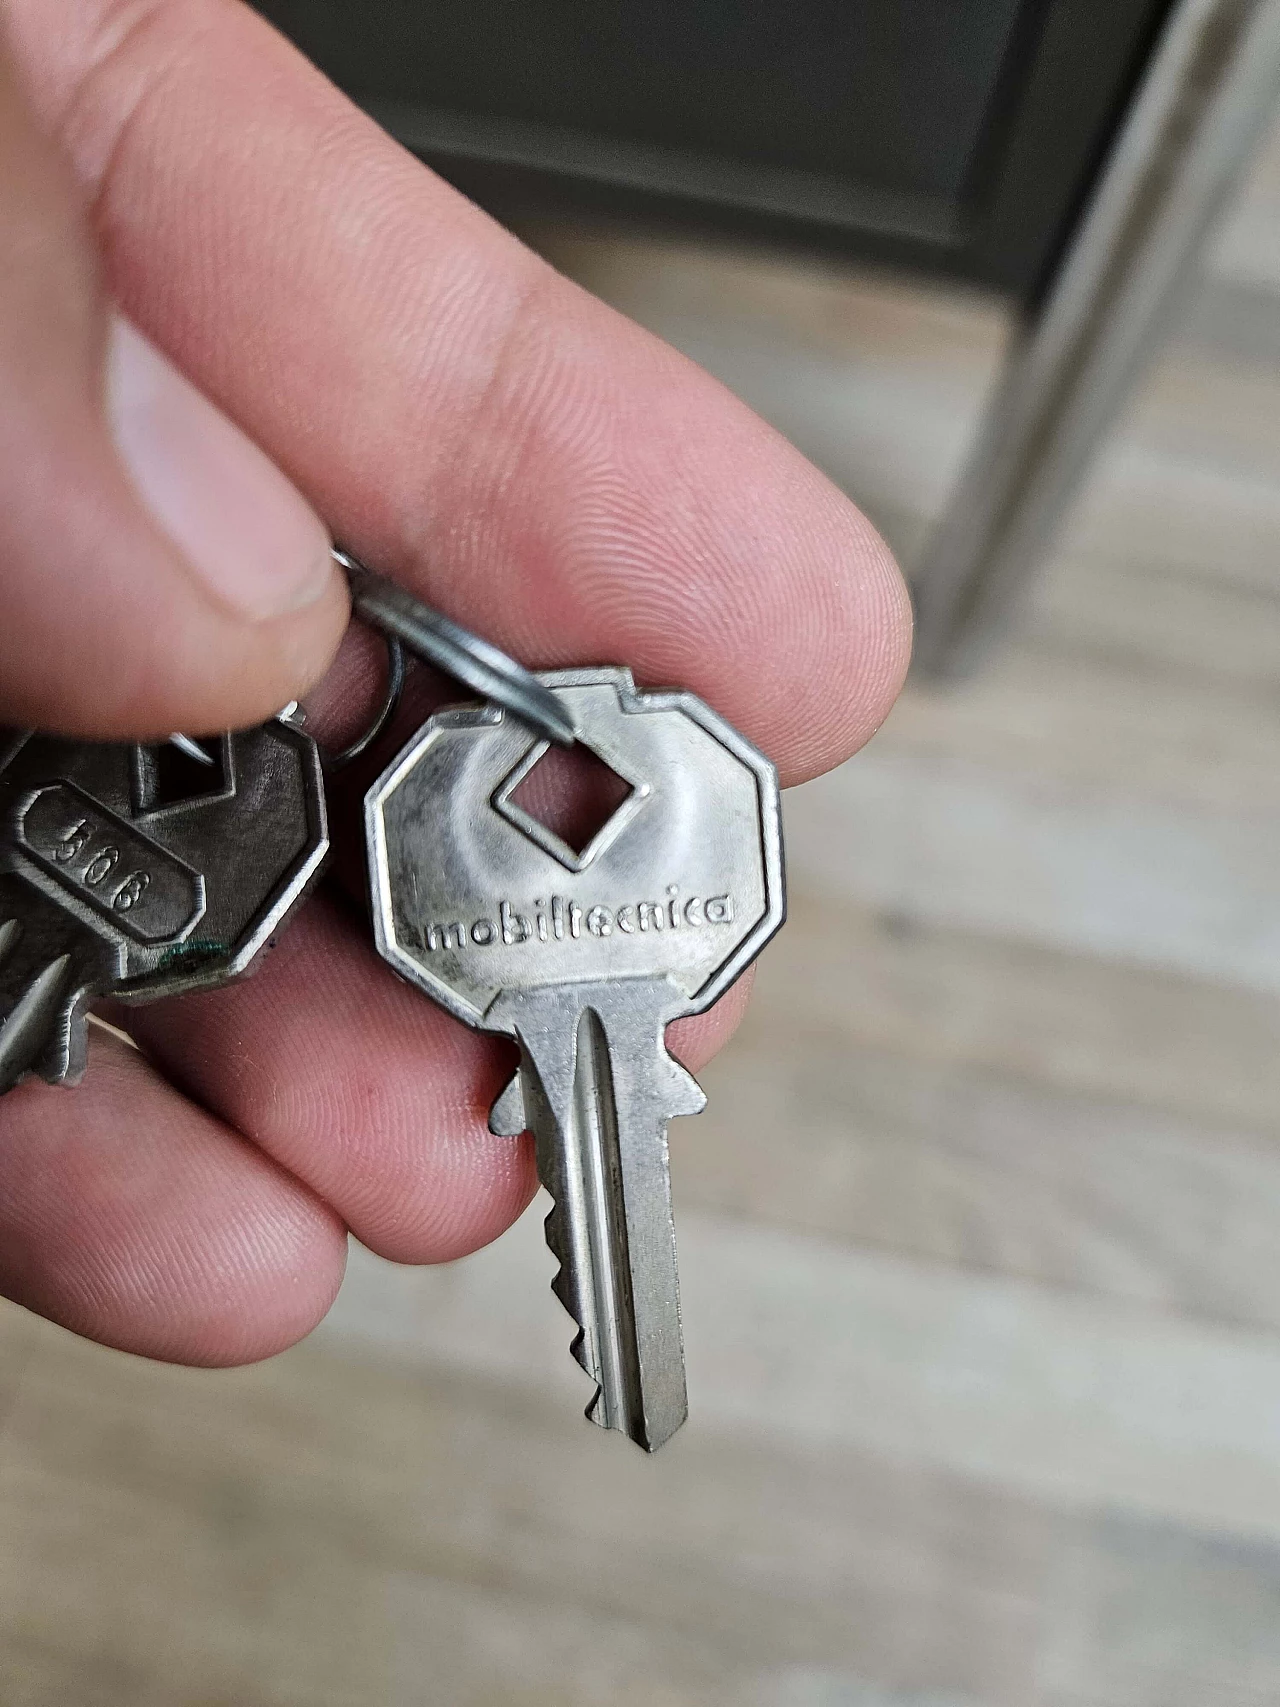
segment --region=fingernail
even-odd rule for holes
[[[128,322],[115,315],[109,337],[106,366],[106,414],[114,443],[144,504],[215,596],[249,619],[263,620],[301,609],[323,596],[334,574],[326,529],[307,503],[267,456]]]

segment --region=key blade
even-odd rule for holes
[[[646,1451],[654,1451],[673,1435],[688,1416],[666,1130],[670,1116],[700,1112],[706,1101],[695,1081],[667,1054],[660,1038],[673,994],[667,986],[636,979],[620,984],[564,986],[511,998],[522,1055],[520,1098],[535,1141],[539,1175],[554,1202],[545,1224],[548,1245],[561,1264],[551,1286],[580,1327],[571,1350],[598,1388],[585,1414],[600,1426],[621,1430]],[[511,1128],[516,1096],[509,1085],[494,1106],[498,1124]]]

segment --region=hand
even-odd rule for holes
[[[0,721],[116,738],[245,725],[269,715],[324,674],[348,617],[319,516],[362,556],[533,665],[625,661],[643,684],[692,687],[762,746],[792,783],[839,763],[876,729],[900,685],[909,649],[909,608],[893,562],[866,520],[792,449],[699,370],[556,274],[382,134],[237,0],[0,0],[0,448]],[[465,1030],[389,975],[349,906],[323,893],[296,921],[254,979],[226,991],[128,1014],[142,1054],[97,1030],[87,1080],[74,1093],[29,1082],[0,1102],[0,1290],[84,1335],[156,1357],[214,1365],[262,1357],[298,1339],[324,1314],[341,1280],[348,1229],[377,1252],[404,1262],[446,1261],[491,1240],[522,1211],[535,1186],[529,1145],[488,1135],[486,1110],[507,1066],[500,1046]],[[741,990],[672,1038],[695,1068],[726,1038],[741,1006]]]

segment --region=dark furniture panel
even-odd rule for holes
[[[394,132],[470,193],[508,219],[553,208],[680,220],[955,273],[1031,298],[1046,274],[1132,84],[1168,0],[790,0],[614,0],[607,6],[569,0],[266,0],[260,8]]]

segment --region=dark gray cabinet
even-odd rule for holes
[[[260,7],[339,83],[442,172],[503,218],[555,208],[697,224],[959,275],[1034,300],[1046,280],[1168,7],[1165,0],[766,0],[361,0],[265,0]]]

